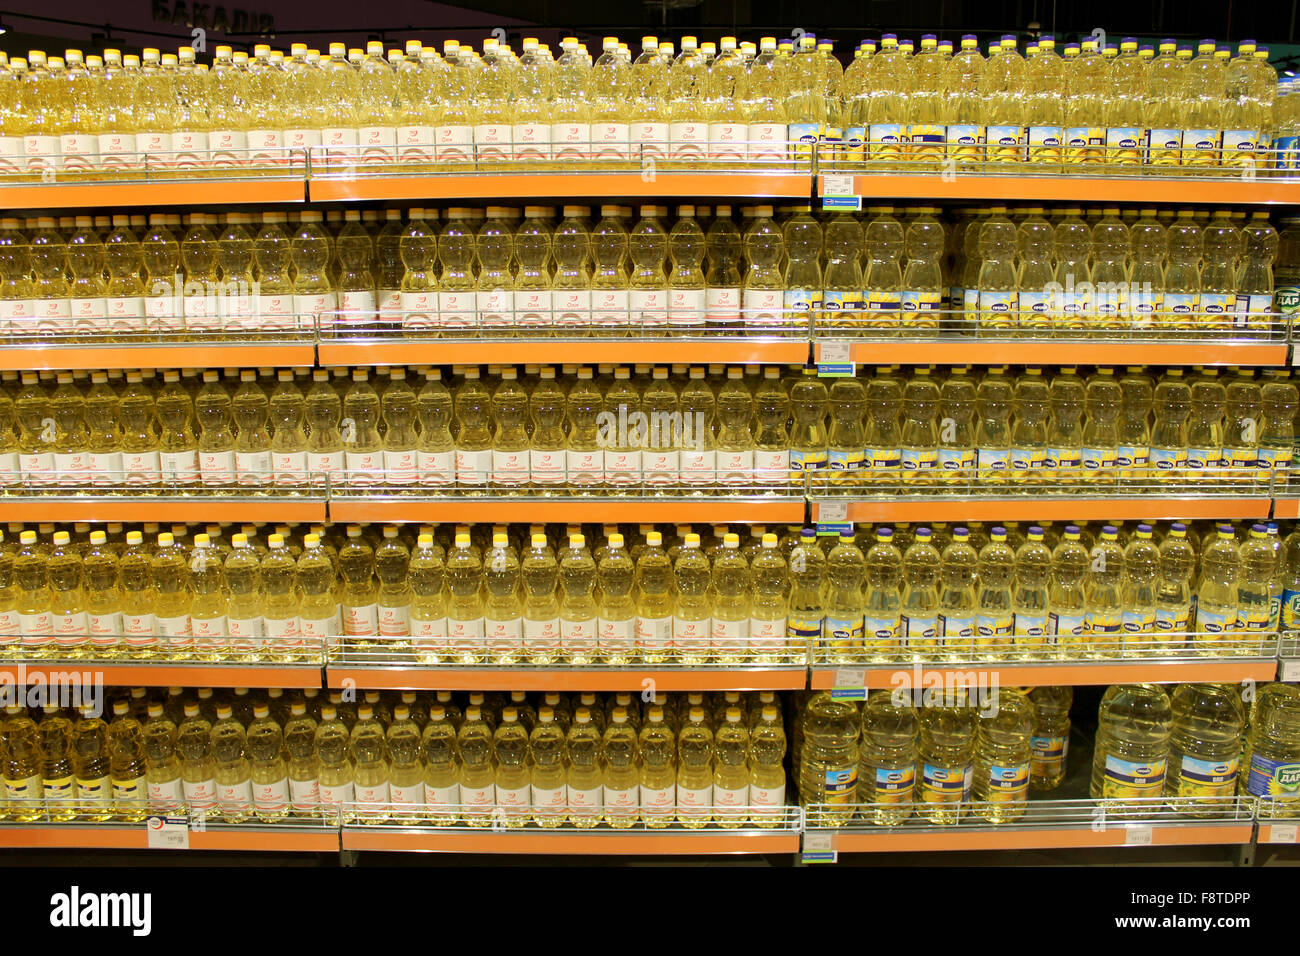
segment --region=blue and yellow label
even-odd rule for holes
[[[938,618],[938,628],[945,644],[954,644],[972,639],[975,633],[975,617],[964,617],[946,616],[941,614]]]
[[[874,802],[879,803],[912,803],[915,784],[915,765],[910,765],[898,768],[876,768]]]
[[[993,802],[1017,802],[1027,799],[1030,770],[1030,765],[1027,763],[1013,766],[1002,766],[995,764],[990,766],[988,785],[988,801]]]
[[[1238,773],[1238,758],[1234,756],[1226,760],[1210,761],[1184,756],[1179,770],[1179,795],[1185,797],[1212,796],[1231,796],[1234,790]]]
[[[938,453],[936,449],[911,449],[903,448],[901,452],[901,469],[906,472],[921,472],[935,470],[938,460]]]
[[[790,450],[790,467],[792,471],[812,471],[826,468],[828,460],[828,452],[824,449],[817,450]]]
[[[923,762],[922,769],[922,783],[921,798],[924,803],[947,803],[960,802],[966,790],[966,782],[970,772],[970,767],[940,767]]]
[[[834,322],[834,314],[844,312],[854,313],[862,310],[862,296],[860,291],[833,290],[824,290],[822,297],[822,310],[828,314],[828,321]]]
[[[1130,761],[1111,755],[1106,756],[1103,780],[1103,796],[1107,799],[1152,797],[1159,796],[1163,788],[1166,771],[1166,761],[1164,757],[1148,761]]]
[[[1290,800],[1300,798],[1300,763],[1278,761],[1253,753],[1247,781],[1247,789],[1249,793],[1264,800]]]
[[[857,646],[862,645],[864,623],[862,617],[850,618],[843,618],[826,616],[823,621],[823,634],[825,640],[835,645],[849,644]]]
[[[855,765],[848,769],[827,769],[825,773],[824,802],[828,804],[852,804],[856,802],[857,796],[857,766]]]
[[[1063,736],[1032,736],[1030,740],[1031,748],[1031,772],[1033,776],[1050,777],[1058,775],[1063,771],[1068,749],[1068,738]]]
[[[1282,626],[1287,629],[1294,629],[1300,621],[1300,591],[1287,588],[1282,591],[1281,602],[1281,616]]]
[[[901,469],[901,450],[897,448],[869,448],[864,450],[864,466],[876,472]]]
[[[786,633],[788,638],[807,640],[819,638],[822,634],[823,622],[820,617],[815,618],[800,616],[787,616],[786,623]]]
[[[865,307],[868,311],[893,313],[902,310],[902,293],[897,291],[868,291],[864,296]]]
[[[830,449],[828,453],[827,464],[828,469],[832,471],[860,470],[863,466],[864,456],[861,450],[856,449],[844,450]]]
[[[976,454],[974,448],[939,448],[938,453],[938,465],[943,471],[952,472],[970,471],[975,468]]]

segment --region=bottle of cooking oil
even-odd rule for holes
[[[289,718],[283,728],[284,751],[287,759],[286,770],[288,789],[289,813],[295,817],[307,817],[317,813],[320,805],[319,764],[316,753],[315,744],[317,721],[307,713],[306,701],[296,700],[291,704]]]
[[[232,535],[232,550],[225,562],[226,584],[228,593],[227,612],[227,628],[230,638],[231,651],[239,658],[256,661],[265,659],[267,650],[263,640],[264,634],[263,620],[264,600],[261,587],[259,554],[244,533]]]
[[[382,540],[374,550],[374,573],[379,582],[376,598],[377,631],[381,638],[407,638],[410,634],[410,611],[411,591],[408,579],[410,551],[399,536],[396,526],[384,526]],[[381,646],[396,649],[406,642],[399,640],[384,641]]]
[[[911,816],[916,772],[918,720],[917,713],[909,699],[896,700],[890,691],[878,690],[871,693],[862,709],[860,755],[857,802],[866,805],[864,812],[872,824],[888,826],[899,824]]]
[[[355,798],[355,776],[348,729],[343,720],[339,718],[334,705],[327,703],[321,707],[321,718],[315,734],[315,752],[319,775],[318,783],[321,811],[327,819],[337,819],[346,804],[352,803]]]
[[[704,708],[692,706],[678,736],[678,769],[676,793],[678,821],[688,828],[701,828],[709,823],[713,813],[714,799],[714,735],[706,723]]]
[[[638,736],[638,747],[640,759],[639,780],[639,797],[640,815],[648,827],[659,828],[668,826],[673,818],[676,806],[676,768],[677,742],[672,729],[666,721],[663,707],[656,705],[648,708],[645,721]]]
[[[1165,784],[1172,713],[1170,701],[1164,689],[1154,684],[1113,685],[1104,693],[1100,708],[1090,790],[1092,798],[1113,801],[1134,810],[1155,804],[1133,802],[1159,797]]]
[[[92,822],[102,822],[111,818],[111,795],[110,761],[107,724],[97,716],[93,705],[84,705],[72,730],[72,761],[76,790],[76,805],[78,818]]]
[[[1007,542],[1006,528],[995,527],[991,530],[989,543],[980,550],[977,567],[978,588],[976,596],[975,647],[979,653],[996,656],[1013,642],[1014,614],[1012,587],[1016,558],[1015,552]]]
[[[928,706],[919,713],[919,741],[917,758],[921,779],[919,815],[931,823],[950,825],[957,822],[963,811],[962,805],[967,800],[973,781],[973,764],[975,737],[976,713],[962,701]]]
[[[836,699],[828,692],[816,692],[808,699],[802,724],[802,744],[799,769],[800,802],[817,824],[838,826],[847,823],[853,813],[852,805],[858,803],[859,723],[856,707],[850,702]]]
[[[996,825],[1016,819],[1025,813],[1031,774],[1032,744],[1031,740],[1035,717],[1034,706],[1024,692],[1011,688],[1002,688],[998,695],[998,706],[994,712],[981,712],[976,723],[974,798],[982,804],[977,812]]]
[[[1006,375],[1006,366],[998,366],[990,369],[977,388],[975,404],[978,415],[974,438],[976,447],[975,466],[978,470],[976,477],[981,483],[1000,484],[1010,480],[1012,439],[1011,416],[1014,406],[1015,389]]]
[[[53,619],[50,610],[50,594],[46,555],[37,542],[37,532],[24,530],[20,535],[20,546],[14,557],[13,570],[17,591],[17,607],[22,637],[23,654],[30,658],[49,657],[55,652],[52,646]]]
[[[458,813],[456,809],[461,803],[456,729],[443,705],[436,704],[430,708],[429,719],[421,735],[422,757],[424,764],[424,793],[430,821],[435,825],[444,826],[454,822]]]
[[[483,623],[487,650],[498,663],[509,664],[518,660],[523,652],[522,615],[524,606],[519,596],[521,572],[520,561],[506,534],[494,532],[491,547],[483,556],[483,581],[487,590],[487,599],[483,609]]]
[[[592,711],[585,707],[578,707],[566,737],[565,748],[568,765],[566,796],[569,822],[579,828],[596,827],[602,819],[603,777],[603,754],[601,729],[594,723]]]
[[[173,812],[181,808],[183,799],[182,766],[177,750],[177,727],[164,713],[162,703],[154,702],[148,705],[147,719],[142,728],[144,749],[147,765],[148,800],[151,812]]]
[[[520,564],[520,576],[525,595],[522,611],[522,629],[525,654],[530,661],[541,664],[553,663],[561,655],[561,627],[557,586],[560,576],[560,567],[544,533],[532,534],[531,547],[523,554]]]
[[[1235,629],[1238,617],[1239,583],[1241,563],[1231,524],[1220,524],[1210,542],[1203,546],[1201,554],[1200,581],[1196,595],[1196,630],[1202,653],[1214,654],[1214,645],[1224,640],[1226,635]]]
[[[565,758],[566,739],[564,731],[551,707],[543,705],[538,712],[538,719],[527,739],[527,770],[530,786],[529,801],[532,808],[532,820],[540,826],[550,828],[561,826],[566,820],[567,794]]]
[[[215,762],[214,773],[217,788],[216,800],[218,817],[227,823],[239,823],[249,818],[253,812],[251,772],[244,726],[233,715],[230,704],[217,704],[216,712],[217,720],[211,727],[212,751]]]
[[[784,763],[787,742],[779,708],[773,702],[761,706],[756,721],[752,719],[749,731],[749,799],[751,819],[761,827],[778,826],[785,806],[786,778]]]
[[[130,704],[120,699],[113,706],[113,719],[108,726],[108,748],[113,796],[114,819],[125,822],[138,823],[144,820],[146,813],[147,784],[145,779],[147,770],[143,741],[143,732],[140,722],[130,714]],[[13,760],[15,736],[7,734],[8,746]],[[32,786],[39,787],[39,778]],[[6,785],[10,779],[6,773]]]
[[[214,546],[206,533],[194,536],[194,548],[189,557],[189,587],[191,594],[190,618],[194,636],[196,659],[218,661],[229,646],[227,638],[227,602],[225,570],[220,549]]]
[[[467,533],[457,533],[446,561],[446,574],[448,587],[447,616],[448,649],[455,659],[463,663],[479,660],[484,652],[483,642],[484,628],[482,595],[483,567]]]
[[[165,639],[161,644],[162,653],[173,658],[188,656],[193,650],[193,634],[190,617],[189,567],[188,557],[183,548],[177,545],[171,533],[163,532],[158,537],[151,563],[151,577],[153,585],[154,626],[159,637]]]
[[[215,371],[205,371],[203,375],[203,384],[194,400],[195,416],[199,431],[197,446],[199,478],[204,485],[217,487],[231,485],[236,479],[234,452],[236,441],[232,425],[233,417],[232,398]],[[164,474],[168,465],[164,460]]]
[[[1052,553],[1044,542],[1044,533],[1042,527],[1030,526],[1026,540],[1015,552],[1012,597],[1014,621],[1013,644],[1032,658],[1047,655],[1050,632],[1049,620]]]
[[[4,718],[0,725],[6,741],[3,758],[0,762],[0,774],[3,778],[7,819],[19,823],[36,821],[45,818],[45,808],[42,801],[43,783],[41,775],[37,725],[27,714],[24,708],[14,704],[7,704],[4,709]],[[143,809],[143,789],[137,779],[134,783],[140,792],[138,803]],[[143,761],[140,760],[139,773],[143,776]],[[125,702],[119,702],[123,706],[125,714]],[[131,809],[123,806],[123,812]],[[142,814],[136,819],[144,819]]]
[[[1237,612],[1234,630],[1245,633],[1246,638],[1268,630],[1272,619],[1272,583],[1276,575],[1277,555],[1264,524],[1254,524],[1251,529],[1249,538],[1241,546],[1238,553],[1239,565]]]
[[[1084,586],[1086,639],[1093,653],[1109,656],[1116,652],[1115,644],[1122,640],[1123,618],[1123,584],[1125,580],[1125,552],[1118,546],[1118,529],[1107,524],[1102,530],[1097,543],[1092,550]]]
[[[1260,689],[1251,711],[1250,727],[1242,757],[1248,771],[1239,775],[1238,793],[1256,797],[1265,805],[1261,808],[1272,816],[1287,818],[1300,817],[1300,803],[1295,802],[1300,794],[1300,781],[1294,767],[1300,757],[1300,689],[1288,684],[1272,683]]]
[[[713,801],[718,825],[725,827],[739,827],[746,823],[750,815],[750,775],[749,760],[750,736],[743,720],[744,715],[741,707],[728,707],[722,724],[717,728],[714,743]]]
[[[43,800],[50,822],[68,822],[76,817],[76,804],[72,761],[73,723],[58,706],[47,707],[37,729],[36,735]]]
[[[1034,709],[1034,723],[1030,740],[1031,756],[1029,775],[1029,788],[1035,791],[1045,791],[1057,788],[1065,777],[1071,722],[1068,714],[1073,698],[1073,688],[1066,686],[1044,686],[1035,687],[1028,695]]]
[[[387,817],[390,804],[389,763],[384,726],[369,703],[361,703],[357,709],[357,721],[350,734],[349,745],[351,760],[354,770],[355,798],[358,805],[357,816],[362,823],[378,824]]]
[[[939,656],[952,659],[969,656],[975,637],[975,617],[976,603],[975,582],[979,567],[979,553],[970,545],[970,528],[953,528],[953,538],[940,554],[939,565],[939,619],[935,625],[939,642]]]
[[[496,806],[501,809],[505,826],[522,826],[528,818],[530,805],[529,732],[519,720],[516,708],[507,706],[502,712],[500,725],[495,729],[492,742],[495,767],[495,784]]]
[[[310,533],[303,538],[303,550],[297,561],[296,568],[297,583],[301,593],[298,614],[302,637],[308,648],[324,645],[330,636],[340,633],[338,609],[334,593],[335,573],[333,563],[322,544],[320,534]]]
[[[184,801],[191,813],[200,818],[216,810],[217,788],[215,778],[215,760],[212,749],[212,724],[201,714],[199,704],[190,702],[184,706],[184,717],[177,731],[177,749],[181,758],[181,778]]]
[[[1231,798],[1236,793],[1245,717],[1240,691],[1231,684],[1188,683],[1177,686],[1171,698],[1172,721],[1169,742],[1168,776],[1164,794],[1172,799],[1171,808],[1185,813],[1207,815],[1218,809],[1215,798]]]
[[[615,707],[604,733],[602,744],[604,756],[603,795],[604,819],[614,829],[625,829],[634,826],[639,817],[639,790],[640,768],[638,733],[630,720],[628,710],[623,707]]]
[[[711,573],[708,559],[701,549],[699,534],[686,534],[679,556],[673,566],[674,587],[676,598],[674,605],[672,646],[681,659],[696,662],[702,662],[708,655],[711,625]]]
[[[375,566],[374,550],[365,539],[359,526],[352,525],[347,528],[345,542],[338,552],[339,573],[342,579],[341,605],[343,620],[343,633],[353,638],[374,637],[378,631],[377,589],[374,576]],[[369,642],[357,641],[362,644]]]
[[[253,706],[253,720],[247,728],[247,749],[250,767],[250,777],[254,817],[260,821],[271,823],[282,821],[290,812],[290,790],[287,767],[284,758],[284,736],[281,726],[271,715],[267,704],[258,702]]]
[[[84,576],[80,545],[72,546],[69,532],[59,531],[53,535],[53,545],[46,563],[49,584],[51,627],[57,652],[62,657],[75,658],[87,654],[88,624],[85,605]]]
[[[823,623],[823,637],[830,655],[836,660],[855,660],[861,654],[864,646],[864,624],[862,588],[865,575],[865,558],[851,534],[842,534],[825,559],[825,617]]]
[[[1173,523],[1159,547],[1159,580],[1156,601],[1155,632],[1158,640],[1169,640],[1168,635],[1182,635],[1190,630],[1192,613],[1192,576],[1195,569],[1196,554],[1187,537],[1186,527],[1180,523]]]

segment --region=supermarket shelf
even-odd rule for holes
[[[1300,204],[1300,182],[1261,175],[1257,178],[1243,178],[1241,170],[1226,170],[1219,176],[1036,175],[1026,166],[1016,175],[989,174],[958,166],[956,176],[946,173],[908,173],[883,171],[861,174],[844,167],[829,169],[817,178],[817,196],[852,195],[868,200],[887,199],[914,199],[934,202],[971,201],[1184,204],[1190,202],[1227,205]]]
[[[1278,648],[1278,661],[1277,680],[1285,682],[1300,682],[1300,632],[1294,631],[1284,631],[1280,637]]]
[[[865,648],[832,650],[819,645],[812,648],[811,687],[848,698],[863,697],[866,690],[889,689],[923,696],[930,688],[955,689],[1005,686],[1096,685],[1150,681],[1159,683],[1269,681],[1277,674],[1279,639],[1277,633],[1213,635],[1204,633],[1166,632],[1164,640],[1128,641],[1121,638],[1110,642],[1080,638],[1068,649],[1061,643],[964,649],[946,661],[924,660],[905,650],[894,653],[898,659],[887,662]]]
[[[933,497],[812,498],[812,521],[821,523],[848,522],[1026,521],[1043,520],[1071,522],[1145,520],[1245,519],[1268,518],[1272,501],[1268,496],[1152,496],[1078,497],[1045,495],[1038,489],[1024,495],[999,497],[966,497],[942,488]]]
[[[643,170],[575,171],[492,171],[490,167],[464,173],[420,171],[396,172],[390,167],[357,168],[345,173],[313,172],[307,184],[310,202],[399,200],[468,200],[575,199],[588,203],[598,196],[603,202],[613,198],[645,199],[675,197],[746,198],[808,198],[811,176],[806,160],[801,170],[792,163],[780,164],[789,168],[703,171],[674,171],[669,162]]]
[[[28,182],[0,182],[0,206],[9,209],[112,209],[125,207],[174,206],[202,207],[217,204],[239,203],[244,204],[302,203],[305,197],[304,184],[305,170],[300,160],[292,169],[261,172],[239,177],[173,173],[177,178],[140,179],[132,181],[68,181],[67,174],[57,175],[52,182],[44,183],[35,177]]]
[[[320,366],[493,364],[518,365],[545,363],[565,364],[600,363],[625,364],[677,363],[760,364],[804,364],[808,357],[808,339],[770,336],[740,337],[704,336],[661,338],[511,338],[493,339],[423,338],[405,340],[398,335],[359,338],[323,337],[318,348]]]
[[[475,815],[483,821],[481,826],[458,825],[438,826],[423,823],[408,810],[403,817],[372,823],[346,822],[367,811],[365,804],[345,804],[341,841],[343,850],[406,851],[491,854],[598,855],[711,855],[796,853],[798,849],[803,815],[798,807],[728,808],[726,812],[748,816],[758,812],[771,816],[772,826],[742,825],[730,830],[712,825],[693,829],[675,823],[658,829],[639,822],[623,830],[603,826],[582,830],[569,825],[549,829],[509,818],[507,808],[446,807],[447,812],[461,819]],[[385,807],[382,812],[391,816],[392,809]]]
[[[1273,502],[1272,518],[1300,518],[1300,497],[1276,497]]]
[[[451,495],[434,498],[411,495],[362,496],[342,493],[331,495],[329,510],[330,521],[343,523],[400,522],[432,523],[515,522],[543,523],[624,522],[635,523],[796,523],[803,520],[805,509],[803,497],[782,496],[724,496],[720,494],[649,497],[620,497],[604,495],[585,497],[562,497],[485,495],[480,497]]]
[[[838,343],[848,343],[849,360],[857,364],[944,365],[1113,365],[1175,366],[1182,365],[1227,366],[1281,366],[1287,363],[1288,344],[1285,339],[1258,341],[1245,340],[1144,342],[1069,340],[1024,341],[1018,334],[1015,340],[977,339],[836,339],[826,352],[834,351]],[[827,341],[818,340],[814,342],[814,359],[820,363]]]
[[[321,825],[279,826],[248,824],[236,826],[208,826],[202,829],[192,826],[188,832],[189,849],[284,852],[336,852],[340,849],[338,828]],[[0,847],[31,849],[148,849],[147,824],[73,823],[0,824]]]
[[[1294,800],[1283,800],[1277,801],[1260,798],[1257,802],[1256,818],[1257,822],[1256,843],[1261,844],[1297,844],[1300,830],[1300,809]]]
[[[309,367],[316,363],[315,341],[310,335],[295,341],[236,341],[225,344],[189,342],[123,342],[111,344],[84,344],[94,336],[67,344],[21,343],[0,345],[0,370],[55,369],[127,369]]]
[[[33,683],[43,683],[50,686],[89,685],[112,686],[149,686],[287,688],[321,687],[321,663],[267,664],[148,662],[109,662],[76,658],[46,661],[0,658],[0,680],[23,686]]]
[[[354,687],[365,690],[518,690],[548,692],[641,692],[652,688],[656,691],[765,690],[798,690],[807,686],[806,666],[724,667],[584,667],[571,666],[502,668],[490,665],[385,667],[331,663],[326,668],[327,687],[333,688]]]
[[[817,824],[822,814],[871,813],[883,805],[839,806],[820,805],[807,807],[804,852],[905,852],[1142,846],[1233,845],[1250,844],[1254,834],[1253,798],[1226,797],[1218,798],[1150,798],[1128,801],[1134,809],[1109,807],[1104,800],[1029,800],[1023,817],[996,826],[978,815],[981,805],[968,803],[962,816],[954,825],[935,825],[913,817],[893,826],[873,826],[860,817],[838,827]]]
[[[62,493],[0,494],[0,521],[37,522],[115,521],[130,522],[228,522],[323,523],[326,519],[326,504],[324,495],[314,497],[281,495],[250,496],[182,495],[124,493],[120,495],[105,494],[103,489],[88,489],[88,494]]]

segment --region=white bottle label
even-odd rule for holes
[[[706,289],[683,289],[669,288],[668,293],[668,324],[676,326],[703,326],[705,322]]]
[[[709,485],[717,482],[717,461],[716,452],[709,450],[681,450],[680,455],[680,471],[682,483],[690,485]]]
[[[530,806],[531,787],[527,785],[517,788],[508,788],[497,784],[496,789],[496,805],[503,808],[514,809],[526,808]]]
[[[605,479],[608,484],[619,486],[628,486],[638,483],[641,479],[641,454],[639,450],[623,449],[612,449],[605,451],[603,456]]]
[[[258,809],[265,811],[282,811],[288,809],[289,799],[289,781],[285,778],[277,781],[264,783],[256,783],[252,784],[254,806]]]
[[[222,783],[217,783],[217,804],[225,812],[236,811],[249,808],[252,803],[252,788],[249,779],[228,784]]]
[[[708,814],[709,810],[713,805],[713,797],[714,789],[712,785],[697,789],[689,788],[678,784],[676,790],[677,807],[679,815],[686,816],[699,816]]]
[[[355,789],[353,780],[344,783],[331,785],[319,783],[319,789],[320,805],[325,806],[332,806],[336,807],[342,804],[354,802]]]
[[[405,786],[390,783],[389,790],[389,802],[393,805],[423,805],[425,801],[425,786],[422,780],[411,785]]]
[[[461,788],[459,784],[454,783],[445,787],[435,787],[426,784],[425,791],[426,804],[430,806],[457,806],[462,804]]]
[[[746,156],[748,128],[744,123],[722,122],[711,122],[708,126],[709,156],[712,159],[742,159]]]
[[[543,650],[558,651],[561,637],[560,622],[558,618],[538,620],[524,618],[522,622],[522,634],[524,646],[530,650]]]
[[[179,778],[171,781],[148,781],[147,786],[147,799],[153,805],[159,807],[172,807],[180,805],[183,801],[182,790],[182,782]]]
[[[90,482],[94,485],[102,487],[114,485],[123,481],[123,460],[121,452],[91,452],[88,457],[88,470]]]
[[[589,654],[597,647],[597,619],[591,618],[580,620],[568,620],[562,618],[559,623],[562,644],[565,650],[571,653]]]
[[[532,483],[540,485],[549,485],[562,484],[566,479],[565,454],[564,450],[540,450],[534,449],[529,454],[529,466]]]
[[[382,483],[384,477],[383,460],[383,453],[379,451],[365,452],[359,452],[347,451],[344,456],[345,467],[352,481],[358,484],[371,484]]]
[[[420,474],[418,454],[414,449],[391,451],[387,450],[383,452],[384,472],[386,481],[391,484],[414,484],[419,478]]]
[[[463,806],[480,810],[490,808],[495,805],[495,787],[492,783],[484,787],[475,787],[465,784],[460,784],[460,801]]]
[[[672,786],[664,788],[654,788],[641,785],[639,791],[641,812],[644,817],[662,817],[672,815],[676,808],[676,788]]]
[[[298,451],[282,452],[278,451],[271,454],[271,468],[274,484],[283,487],[303,486],[307,479],[307,452]]]
[[[469,450],[457,449],[455,453],[456,469],[456,479],[459,484],[469,484],[482,485],[487,483],[491,474],[492,464],[492,449],[476,450]]]
[[[741,451],[716,451],[716,465],[719,483],[731,485],[740,485],[752,480],[754,465],[754,452],[750,450]]]
[[[636,618],[630,618],[619,620],[602,619],[598,623],[598,637],[599,647],[608,653],[629,654],[634,648],[636,644]]]
[[[371,814],[377,813],[381,807],[386,807],[390,801],[390,789],[387,781],[370,786],[366,786],[359,784],[355,784],[355,799],[358,804],[371,804],[362,811]]]
[[[406,329],[433,329],[439,327],[439,294],[431,289],[421,291],[402,291],[401,296],[402,327]]]
[[[435,159],[436,129],[431,126],[399,126],[396,130],[397,159],[402,162],[431,162]]]
[[[53,631],[56,643],[62,646],[78,646],[85,643],[85,639],[88,634],[87,614],[83,611],[71,613],[52,614]]]
[[[235,468],[238,485],[247,486],[259,486],[265,484],[267,476],[272,473],[272,460],[270,451],[261,451],[247,452],[237,451],[234,455]]]
[[[773,815],[781,808],[785,806],[785,784],[770,788],[761,787],[751,783],[748,798],[750,806],[765,809],[763,815]]]
[[[639,807],[639,788],[635,786],[629,789],[616,789],[606,785],[603,789],[603,798],[605,810],[610,816],[627,818],[636,816]]]
[[[358,131],[357,143],[363,163],[383,163],[395,161],[397,154],[397,144],[396,129],[392,127],[377,127],[363,126]]]
[[[183,797],[186,804],[193,810],[210,810],[216,807],[217,791],[216,782],[212,779],[197,781],[183,781]]]
[[[321,476],[328,475],[331,481],[342,481],[345,471],[345,456],[343,451],[335,451],[331,452],[307,452],[307,468],[309,473],[315,480],[319,481]]]
[[[239,164],[247,158],[248,139],[244,130],[221,130],[208,132],[208,146],[211,153],[211,165],[218,167],[226,167]],[[101,153],[103,148],[103,135],[101,135]]]
[[[109,612],[104,614],[88,613],[88,631],[91,637],[91,645],[111,646],[116,644],[118,636],[123,634],[123,620],[121,612]]]
[[[196,483],[199,479],[199,463],[197,451],[192,450],[184,451],[163,451],[159,453],[159,457],[162,481],[184,485]]]
[[[592,127],[586,123],[566,122],[551,123],[550,130],[551,155],[556,159],[564,160],[585,159],[591,154]]]
[[[580,289],[553,289],[551,295],[551,308],[554,324],[559,327],[574,328],[586,328],[592,324],[592,294],[590,290]]]
[[[670,617],[652,618],[637,617],[636,622],[636,643],[639,648],[649,651],[663,651],[671,648],[673,637],[674,619]]]
[[[511,327],[515,325],[514,300],[512,291],[503,289],[482,290],[476,293],[477,309],[484,327],[491,328]]]
[[[598,160],[625,160],[629,158],[630,152],[629,142],[630,136],[629,127],[626,123],[602,122],[592,123],[591,129],[593,157]]]
[[[530,455],[527,449],[516,451],[506,451],[492,450],[492,481],[497,484],[509,487],[519,487],[528,483]]]
[[[388,606],[378,605],[377,610],[377,623],[379,635],[387,637],[410,636],[410,625],[409,606]]]
[[[599,450],[585,451],[568,450],[566,457],[569,480],[575,485],[592,485],[601,483],[604,479],[603,453]]]
[[[650,485],[660,486],[676,484],[680,476],[680,461],[679,452],[675,450],[647,450],[642,452],[642,466],[645,482]]]
[[[124,642],[128,647],[152,647],[158,643],[154,633],[154,617],[152,613],[144,614],[133,614],[124,612],[122,621]]]
[[[591,324],[596,328],[615,327],[626,327],[629,323],[629,291],[625,289],[596,289],[591,291]]]
[[[628,292],[629,301],[630,323],[633,327],[646,328],[657,328],[665,326],[668,322],[668,298],[666,289],[633,289]]]
[[[316,778],[305,780],[289,779],[289,790],[292,809],[299,812],[306,812],[316,809],[321,802],[320,787]]]
[[[741,318],[742,306],[741,291],[735,288],[715,288],[711,287],[706,290],[705,297],[705,313],[710,322],[719,323],[738,324]]]
[[[26,646],[42,646],[48,644],[52,639],[51,633],[53,626],[52,615],[48,612],[26,613],[19,613],[21,632],[24,638],[22,643]],[[26,638],[36,638],[30,641]]]
[[[473,135],[476,155],[481,160],[505,160],[511,158],[513,151],[513,127],[505,124],[479,124],[474,126]]]
[[[633,160],[642,162],[646,160],[667,158],[670,139],[670,124],[657,122],[639,122],[629,125],[629,136]]]
[[[515,124],[512,128],[512,141],[514,158],[521,160],[540,160],[549,159],[551,155],[551,125],[533,122]]]
[[[748,785],[735,789],[729,789],[715,783],[714,788],[714,806],[731,808],[738,807],[744,807],[749,805],[750,789]]]
[[[436,304],[427,303],[420,305],[421,299],[412,299],[412,307],[428,314],[433,324],[448,328],[472,328],[475,324],[475,310],[477,293],[467,290],[460,291],[444,291],[436,293]],[[410,296],[432,297],[434,293],[403,293]]]
[[[720,620],[715,617],[712,621],[710,633],[710,639],[713,646],[717,648],[739,651],[743,650],[748,637],[748,619],[740,620]]]
[[[523,643],[522,621],[518,618],[499,620],[483,617],[484,638],[488,649],[495,654],[509,654],[519,650]]]
[[[417,452],[417,468],[420,481],[426,485],[441,486],[452,484],[455,480],[455,457],[453,452],[449,450],[441,452]]]
[[[708,649],[710,641],[710,622],[708,618],[701,620],[689,620],[674,616],[673,621],[673,645],[676,649],[686,651],[703,651]]]
[[[351,636],[373,636],[377,634],[378,628],[378,609],[376,603],[362,606],[343,605],[343,634]]]
[[[571,812],[598,811],[602,808],[603,786],[590,789],[579,789],[570,785],[567,789],[567,802]]]
[[[236,473],[234,453],[230,451],[198,451],[199,471],[203,485],[226,485],[234,482]]]

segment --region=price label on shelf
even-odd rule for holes
[[[851,355],[851,342],[847,339],[822,339],[817,344],[817,368],[819,377],[853,377],[857,371]]]
[[[848,513],[847,501],[842,500],[833,500],[823,499],[817,501],[817,523],[819,527],[825,525],[839,525],[847,523]]]
[[[837,699],[854,700],[865,700],[867,695],[866,688],[866,668],[860,667],[840,667],[834,673],[833,678],[832,697]]]
[[[1148,846],[1152,845],[1152,826],[1148,824],[1137,824],[1125,826],[1125,844],[1132,846]]]
[[[183,816],[150,815],[146,820],[147,838],[147,846],[151,849],[189,849],[189,832],[188,819]]]
[[[1279,663],[1279,680],[1283,682],[1300,682],[1300,659],[1294,658],[1282,658]]]
[[[1298,828],[1297,824],[1271,824],[1269,827],[1269,838],[1267,842],[1277,844],[1293,844],[1297,843]]]
[[[821,832],[812,831],[804,833],[802,849],[802,863],[837,863],[837,851],[835,845],[835,834],[831,832]]]
[[[855,194],[854,185],[854,177],[850,175],[824,175],[822,181],[822,205],[823,209],[860,210],[862,201],[861,197]]]

